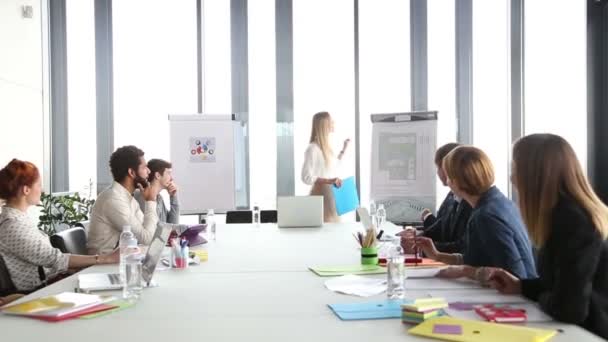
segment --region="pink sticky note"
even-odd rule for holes
[[[433,333],[438,334],[442,334],[461,335],[462,333],[462,326],[460,325],[440,324],[435,324],[433,328]]]

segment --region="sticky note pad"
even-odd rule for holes
[[[443,334],[458,335],[462,335],[462,327],[461,325],[441,324],[435,324],[433,328],[433,333],[436,334]]]

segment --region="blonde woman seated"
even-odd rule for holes
[[[422,237],[411,238],[415,243],[428,257],[450,265],[468,265],[444,270],[439,275],[446,277],[456,277],[467,276],[475,279],[477,269],[473,267],[486,266],[503,268],[523,278],[536,277],[536,272],[530,242],[519,213],[515,205],[494,186],[494,175],[492,163],[483,151],[471,146],[461,146],[456,148],[443,159],[443,168],[447,176],[447,183],[453,193],[469,203],[473,209],[468,224],[463,254],[452,254],[439,252],[430,238]]]
[[[41,180],[38,169],[32,163],[14,159],[0,171],[0,197],[6,201],[0,216],[0,255],[3,259],[15,288],[20,292],[30,292],[43,286],[54,277],[70,269],[76,269],[98,264],[119,263],[119,253],[118,248],[110,255],[95,255],[89,256],[64,254],[59,250],[51,246],[49,237],[39,231],[33,220],[26,214],[29,207],[39,204],[41,193]]]
[[[608,340],[608,209],[593,191],[571,146],[561,137],[550,134],[534,134],[522,138],[513,146],[512,182],[517,190],[520,209],[533,242],[539,249],[538,265],[539,277],[522,277],[507,270],[489,270],[490,285],[505,294],[521,294],[537,302],[543,310],[558,320],[579,325]]]

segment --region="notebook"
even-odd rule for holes
[[[410,334],[432,338],[440,340],[453,341],[480,342],[485,342],[489,341],[496,342],[543,342],[548,340],[556,334],[555,330],[540,329],[521,326],[508,325],[459,319],[445,316],[442,316],[425,321],[418,325],[408,330]],[[438,333],[435,329],[435,325],[444,326],[460,326],[460,334],[448,333]]]
[[[400,318],[402,313],[401,305],[408,301],[396,300],[384,300],[380,301],[351,303],[329,304],[328,307],[342,320],[364,320],[377,319]]]
[[[337,214],[340,216],[349,212],[356,210],[359,205],[359,199],[357,193],[356,183],[354,177],[350,177],[342,180],[342,184],[339,188],[335,186],[331,186],[332,191],[334,196],[336,209]]]
[[[371,274],[382,274],[387,273],[387,269],[385,267],[381,267],[377,265],[366,265],[358,264],[360,265],[340,266],[314,267],[309,267],[310,270],[319,276],[323,277],[334,276],[340,276],[348,274],[360,275]]]
[[[499,306],[492,304],[487,304],[485,305],[477,305],[473,308],[477,314],[487,320],[487,321],[501,323],[508,323],[527,322],[527,316],[526,311],[522,309],[514,308],[507,306]]]
[[[105,304],[114,299],[113,297],[69,292],[66,292],[56,295],[44,297],[5,307],[1,310],[4,314],[17,315],[40,319],[48,321],[59,321],[80,316],[86,314],[107,310],[114,308],[116,306]]]

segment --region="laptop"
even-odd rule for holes
[[[154,272],[159,261],[172,229],[172,225],[159,223],[155,232],[154,237],[148,249],[142,264],[142,281],[145,286],[150,286]],[[121,290],[122,286],[119,273],[91,273],[89,274],[78,274],[78,291],[87,293],[92,291],[115,290]]]
[[[278,197],[277,202],[277,221],[278,227],[284,228],[291,227],[318,227],[323,225],[323,196],[290,196],[288,197]]]

